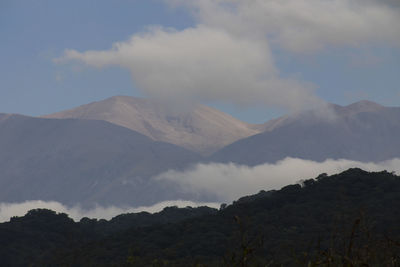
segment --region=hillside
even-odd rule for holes
[[[397,208],[400,204],[400,177],[387,172],[369,173],[359,169],[350,169],[340,174],[329,176],[323,174],[314,179],[304,181],[302,185],[289,185],[277,191],[265,192],[243,198],[217,212],[212,210],[190,209],[188,215],[198,213],[193,217],[174,222],[155,220],[145,226],[134,222],[136,216],[124,215],[131,220],[131,228],[126,225],[114,227],[117,231],[107,233],[102,230],[116,221],[118,217],[109,222],[84,219],[74,224],[65,214],[57,215],[48,211],[33,211],[25,216],[0,225],[2,259],[4,263],[13,263],[17,258],[19,263],[36,263],[32,266],[155,266],[190,266],[196,263],[204,263],[208,266],[264,266],[268,264],[275,266],[320,266],[316,263],[329,259],[331,266],[340,266],[345,263],[355,267],[364,264],[371,266],[397,266],[400,261],[400,214]],[[167,209],[163,213],[184,214],[178,209]],[[35,241],[40,237],[41,247],[37,247]]]
[[[147,99],[124,96],[115,96],[104,100],[88,104],[72,109],[48,115],[43,117],[50,118],[62,118],[91,119],[102,120],[131,129],[144,135],[154,140],[171,143],[202,154],[207,155],[239,139],[253,135],[259,132],[251,125],[238,120],[227,114],[207,106],[198,104],[193,109],[181,111],[168,108],[159,103]]]
[[[262,128],[264,132],[238,141],[221,149],[210,157],[209,161],[220,162],[231,162],[248,165],[256,165],[268,162],[273,162],[290,157],[321,161],[328,159],[347,159],[365,162],[371,161],[376,162],[387,160],[400,156],[400,108],[396,107],[385,107],[375,103],[366,101],[362,101],[347,106],[329,105],[327,110],[308,111],[285,116],[265,123]]]
[[[172,168],[182,168],[201,159],[198,155],[182,148],[168,143],[156,142],[145,136],[132,130],[103,121],[91,120],[63,119],[46,119],[4,114],[0,116],[0,202],[20,202],[28,200],[54,200],[68,205],[79,204],[87,205],[96,203],[138,206],[152,204],[163,200],[179,198],[179,194],[165,182],[155,182],[149,179],[153,175]]]

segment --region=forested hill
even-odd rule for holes
[[[119,216],[110,221],[83,219],[79,222],[74,222],[64,214],[59,214],[46,210],[33,210],[23,217],[14,218],[9,222],[0,224],[0,257],[4,266],[190,266],[197,264],[204,266],[266,266],[322,266],[329,261],[331,266],[395,266],[400,266],[400,177],[386,171],[371,173],[358,169],[350,169],[339,174],[330,176],[323,174],[314,179],[307,180],[300,184],[286,186],[280,190],[267,192],[263,191],[256,195],[245,197],[218,211],[207,208],[187,209],[169,208],[158,214],[151,215],[144,213]]]

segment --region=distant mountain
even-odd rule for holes
[[[102,101],[90,103],[73,109],[43,116],[47,118],[64,118],[91,119],[102,120],[131,129],[149,137],[154,140],[166,142],[178,145],[190,150],[207,155],[239,139],[259,133],[255,126],[245,123],[234,118],[229,115],[215,109],[202,105],[197,105],[191,110],[179,111],[164,107],[158,103],[145,99],[126,96],[115,96]]]
[[[103,121],[95,120],[59,119],[51,119],[35,118],[17,115],[0,114],[0,202],[19,202],[27,200],[52,200],[59,201],[65,204],[91,204],[96,203],[103,204],[136,205],[152,204],[161,200],[176,199],[183,196],[179,194],[165,182],[153,182],[149,177],[172,168],[181,168],[200,159],[197,154],[172,144],[154,141],[138,132]]]
[[[361,161],[381,161],[400,156],[400,107],[385,107],[369,101],[361,101],[347,106],[329,105],[323,110],[308,111],[282,117],[268,122],[261,126],[262,133],[242,139],[223,148],[210,157],[209,161],[230,162],[249,165],[255,165],[270,162],[275,162],[286,157],[296,157],[318,161],[322,161],[329,158],[334,159],[342,158]]]
[[[385,107],[372,102],[363,101],[347,106],[329,105],[325,110],[309,111],[285,116],[261,125],[248,125],[211,108],[199,106],[193,111],[180,116],[170,117],[165,109],[148,100],[126,97],[115,97],[102,101],[82,106],[72,110],[50,116],[55,117],[74,117],[78,119],[62,119],[36,118],[18,115],[0,114],[0,202],[18,202],[28,200],[56,200],[66,204],[82,203],[89,205],[95,203],[139,206],[152,204],[159,201],[181,198],[213,202],[212,196],[184,195],[176,185],[166,181],[156,181],[150,178],[169,169],[183,169],[197,162],[232,162],[249,165],[254,165],[281,160],[286,157],[294,157],[319,161],[342,158],[361,161],[380,161],[400,156],[400,108]],[[201,152],[209,151],[240,136],[260,131],[264,132],[237,141],[223,148],[211,156],[205,158],[194,152],[173,144],[156,140],[169,138],[183,147],[193,144],[192,149],[206,149]],[[153,138],[133,130],[136,127]]]
[[[160,213],[152,215],[144,213],[120,215],[109,221],[84,218],[79,222],[74,222],[65,214],[60,214],[47,210],[32,210],[22,217],[11,218],[10,222],[0,224],[0,254],[3,266],[329,266],[368,266],[399,266],[400,254],[400,230],[399,226],[400,214],[398,210],[400,203],[400,177],[386,171],[370,173],[359,169],[350,169],[342,173],[330,176],[323,174],[314,179],[305,180],[302,185],[297,184],[285,186],[281,190],[265,192],[243,198],[218,211],[206,208],[186,209],[168,208]]]

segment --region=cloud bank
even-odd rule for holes
[[[297,183],[301,180],[315,178],[321,173],[334,174],[356,167],[369,171],[380,171],[385,170],[400,173],[400,159],[398,158],[378,163],[366,163],[343,159],[337,160],[327,160],[323,162],[318,162],[295,158],[287,158],[274,164],[264,164],[252,167],[243,165],[214,163],[206,164],[198,164],[188,170],[182,171],[171,170],[154,177],[155,180],[166,180],[174,182],[182,191],[202,196],[213,196],[219,202],[196,202],[184,200],[164,201],[151,206],[133,207],[121,207],[111,206],[107,207],[97,206],[91,209],[84,209],[79,206],[68,207],[58,202],[50,201],[28,201],[21,203],[0,203],[0,222],[8,221],[13,216],[24,216],[30,209],[44,208],[68,214],[73,220],[78,221],[84,217],[108,220],[120,214],[145,211],[152,213],[160,211],[164,208],[169,206],[188,207],[208,206],[215,208],[219,208],[221,202],[229,203],[243,196],[257,193],[261,190],[276,190],[287,185]]]
[[[69,217],[77,221],[84,217],[102,219],[108,220],[118,215],[126,213],[133,213],[145,211],[151,213],[161,212],[165,207],[176,206],[183,208],[188,206],[192,207],[207,206],[214,208],[219,208],[220,204],[211,202],[195,202],[182,200],[164,201],[151,206],[133,207],[119,207],[111,206],[107,207],[97,206],[92,209],[82,209],[80,206],[68,207],[58,202],[52,201],[43,201],[37,200],[35,201],[28,201],[21,203],[0,203],[0,222],[10,221],[8,220],[14,216],[23,216],[30,210],[39,208],[50,209],[59,213],[65,213],[69,215]]]
[[[192,168],[182,172],[171,170],[161,174],[154,178],[158,180],[166,180],[176,182],[185,192],[211,194],[215,196],[222,202],[230,202],[245,195],[254,194],[262,190],[268,190],[279,189],[284,186],[295,183],[302,179],[316,178],[321,173],[333,174],[341,172],[350,168],[357,167],[369,171],[380,171],[384,170],[391,171],[400,172],[400,159],[395,159],[379,163],[366,163],[343,159],[337,160],[327,160],[323,162],[318,162],[294,158],[287,158],[274,164],[265,164],[252,167],[230,163],[228,164],[213,163],[207,164],[198,164]]]

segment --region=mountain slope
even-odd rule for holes
[[[202,105],[197,105],[192,111],[180,112],[172,111],[157,103],[145,99],[126,96],[115,96],[105,100],[84,105],[73,109],[43,116],[47,118],[66,118],[89,119],[104,120],[133,130],[143,134],[154,140],[166,142],[178,145],[190,150],[198,152],[204,155],[209,154],[239,139],[255,134],[259,132],[250,125],[240,121],[218,110]]]
[[[199,155],[168,143],[156,142],[141,134],[126,128],[103,121],[67,119],[45,119],[3,114],[0,118],[0,202],[18,202],[26,200],[55,200],[67,204],[74,204],[78,203],[87,204],[99,203],[104,204],[122,204],[136,205],[149,204],[171,198],[175,199],[179,196],[165,183],[151,181],[149,177],[163,171],[173,168],[181,168],[192,162],[199,160]]]
[[[361,161],[381,161],[400,156],[400,112],[400,108],[386,107],[367,101],[361,101],[348,106],[330,105],[328,110],[309,111],[283,117],[264,124],[262,133],[242,139],[220,150],[210,157],[210,161],[225,162],[233,162],[241,164],[254,165],[270,162],[275,162],[286,157],[296,157],[318,161],[322,161],[329,158],[336,159],[342,158]]]

